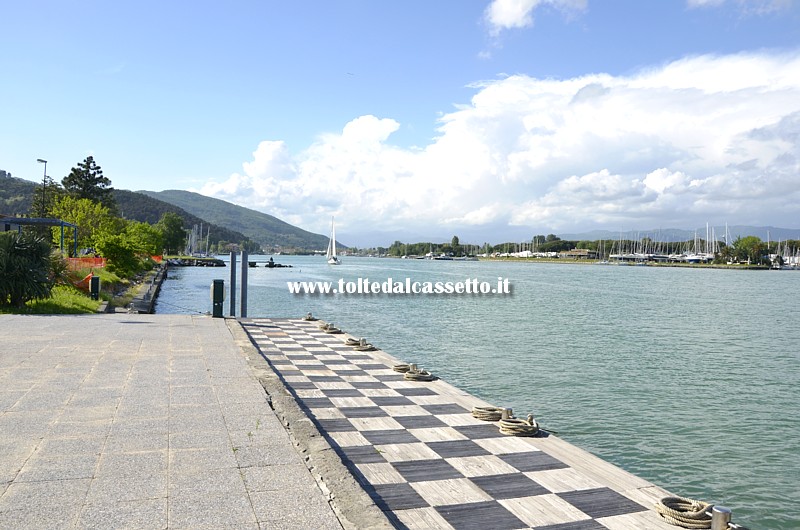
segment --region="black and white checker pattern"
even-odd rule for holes
[[[537,448],[536,439],[503,436],[496,425],[472,418],[470,407],[484,403],[441,381],[431,383],[407,381],[390,367],[398,362],[382,351],[359,352],[344,344],[345,335],[331,335],[320,330],[316,322],[285,319],[243,319],[244,328],[305,411],[331,443],[358,481],[398,528],[511,529],[533,528],[552,530],[636,529],[665,528],[652,510],[589,478]]]

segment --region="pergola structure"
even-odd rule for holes
[[[22,218],[0,217],[0,231],[10,231],[15,229],[21,231],[22,226],[61,226],[60,237],[60,249],[63,254],[64,248],[64,227],[70,227],[74,229],[73,235],[74,253],[77,256],[77,248],[78,226],[74,224],[58,219],[52,218]]]

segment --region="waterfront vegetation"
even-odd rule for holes
[[[54,314],[96,313],[101,302],[115,299],[124,300],[124,293],[132,283],[131,278],[119,275],[108,268],[69,268],[66,260],[58,250],[52,250],[47,241],[28,231],[19,233],[13,232],[0,233],[0,313]],[[97,300],[92,299],[89,293],[89,279],[92,275],[98,277],[102,288]],[[133,276],[140,274],[148,267],[143,265]]]
[[[37,222],[22,225],[20,230],[0,233],[0,311],[20,313],[72,313],[95,312],[101,300],[93,300],[89,294],[90,276],[99,276],[101,288],[100,299],[110,300],[143,273],[153,268],[155,263],[151,257],[161,253],[166,245],[174,245],[177,236],[182,243],[185,233],[181,220],[167,214],[155,225],[126,219],[118,215],[110,183],[91,156],[73,168],[60,186],[47,178],[34,194],[29,213],[30,218],[59,220],[59,226]],[[81,268],[79,261],[68,262],[68,258],[80,257],[105,258],[104,267]]]

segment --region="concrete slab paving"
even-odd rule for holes
[[[321,489],[283,425],[269,405],[269,399],[226,321],[198,315],[157,315],[114,313],[97,315],[59,316],[0,315],[0,529],[134,528],[175,529],[230,528],[253,529],[306,528],[339,529],[343,527],[330,503],[330,493]]]

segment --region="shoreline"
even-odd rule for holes
[[[614,262],[603,264],[596,260],[557,259],[547,258],[522,258],[510,257],[508,258],[479,258],[479,261],[496,262],[544,263],[555,264],[596,265],[609,266],[630,266],[634,267],[639,266],[669,268],[719,269],[736,270],[773,270],[769,267],[764,265],[718,264],[663,263],[655,262],[646,262],[643,264],[635,264],[628,262],[624,265]]]

